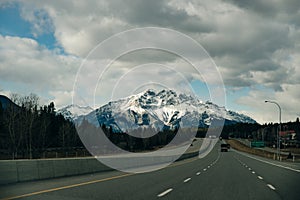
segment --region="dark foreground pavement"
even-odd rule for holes
[[[166,168],[154,172],[139,174],[128,174],[116,171],[78,176],[31,182],[27,182],[2,186],[0,188],[0,199],[11,197],[11,199],[87,199],[128,199],[132,200],[139,199],[210,199],[208,200],[220,199],[224,200],[229,199],[259,199],[263,200],[288,199],[292,200],[299,199],[300,195],[300,171],[286,168],[280,165],[272,165],[272,161],[268,162],[262,162],[265,160],[254,159],[234,151],[224,152],[219,151],[220,144],[217,144],[210,154],[202,159],[194,158],[177,162]]]

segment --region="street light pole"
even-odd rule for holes
[[[280,105],[276,102],[274,101],[270,101],[266,100],[265,103],[271,103],[276,104],[279,110],[279,127],[277,137],[277,159],[279,159],[280,153],[280,140],[281,124],[281,109]]]

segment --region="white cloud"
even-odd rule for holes
[[[1,85],[11,85],[10,91],[28,94],[31,92],[47,95],[51,95],[50,91],[54,90],[59,91],[71,91],[74,82],[75,74],[80,63],[80,59],[73,56],[58,55],[55,50],[51,51],[40,46],[34,39],[7,36],[0,36],[0,72],[0,80]],[[58,96],[53,96],[53,98],[59,98]],[[61,95],[60,98],[65,98]]]
[[[59,44],[67,53],[85,57],[89,51],[91,51],[97,44],[113,34],[128,28],[126,23],[120,18],[115,17],[110,12],[106,1],[92,1],[86,2],[70,1],[66,2],[58,1],[39,2],[35,1],[22,1],[22,17],[33,24],[34,33],[42,31],[47,24],[53,25],[53,30],[55,37]],[[35,13],[43,13],[45,12],[48,14],[49,20],[44,20],[44,17],[40,17]]]
[[[293,85],[283,84],[283,90],[274,92],[270,90],[266,91],[267,90],[255,89],[251,90],[247,96],[244,96],[238,99],[237,102],[242,105],[246,105],[251,107],[251,111],[243,111],[243,113],[248,115],[252,117],[261,123],[268,122],[279,122],[279,112],[278,107],[274,104],[269,103],[265,103],[265,100],[270,100],[275,101],[281,106],[282,112],[282,122],[297,120],[295,119],[300,116],[300,112],[298,108],[300,107],[300,101],[299,103],[300,96],[299,91],[300,84]]]
[[[269,98],[282,102],[287,118],[294,119],[295,109],[300,98],[296,89],[300,82],[300,44],[299,1],[290,0],[286,1],[254,1],[250,3],[246,1],[227,0],[185,1],[176,0],[166,1],[147,1],[133,0],[129,2],[125,1],[53,1],[44,2],[27,0],[21,2],[21,16],[32,24],[32,31],[34,35],[42,34],[46,32],[53,32],[59,46],[63,48],[67,55],[59,55],[54,51],[50,51],[42,47],[35,41],[30,39],[13,37],[0,37],[2,48],[0,58],[1,81],[12,82],[18,82],[40,90],[47,88],[47,93],[55,97],[57,102],[66,102],[61,96],[69,95],[72,87],[72,79],[80,62],[94,46],[116,33],[135,27],[156,26],[170,28],[180,31],[190,36],[202,44],[218,65],[225,83],[228,89],[250,88],[250,94],[242,97],[236,102],[240,104],[249,106],[256,111],[249,113],[260,121],[266,121],[273,119],[272,114],[267,117],[257,107],[257,102]],[[166,55],[153,54],[149,57],[140,54],[138,58],[134,57],[121,60],[117,65],[124,67],[117,73],[111,73],[106,80],[107,85],[113,85],[119,76],[131,67],[153,60],[165,64],[172,65],[176,63],[176,70],[185,72],[191,79],[200,77],[185,63]],[[119,45],[115,43],[115,48],[106,49],[102,56],[111,54],[118,50]],[[274,109],[266,110],[264,103],[259,108],[266,113],[272,113]],[[163,71],[156,71],[157,77],[163,79]],[[164,38],[161,43],[167,42],[173,38]],[[209,80],[214,81],[215,76],[211,73]],[[97,74],[89,74],[89,78],[95,78]],[[174,48],[178,44],[174,38]],[[144,38],[151,38],[147,34]],[[134,85],[134,80],[129,84]],[[257,85],[261,86],[257,90]]]

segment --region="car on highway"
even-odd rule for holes
[[[228,152],[228,145],[226,144],[221,144],[221,152]]]

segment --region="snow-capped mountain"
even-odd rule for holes
[[[97,116],[98,123],[110,126],[115,130],[124,131],[137,128],[139,127],[150,126],[160,131],[163,127],[175,128],[179,126],[184,127],[196,127],[200,126],[204,127],[210,125],[213,119],[226,119],[226,123],[235,123],[239,122],[250,123],[256,123],[256,121],[247,116],[231,111],[229,111],[224,108],[210,102],[203,102],[197,98],[186,94],[178,94],[174,91],[170,90],[154,91],[156,90],[147,90],[147,91],[116,101],[112,101],[96,110],[96,112],[92,114]]]
[[[256,121],[245,115],[230,111],[211,102],[203,102],[197,98],[190,95],[182,94],[178,94],[172,90],[163,90],[159,91],[151,90],[147,90],[147,91],[108,103],[93,111],[90,107],[82,109],[86,112],[81,115],[77,112],[73,114],[70,109],[65,109],[67,112],[62,112],[65,116],[74,120],[76,124],[80,124],[85,119],[96,126],[105,125],[113,128],[114,131],[126,131],[142,127],[151,127],[161,131],[163,128],[190,127],[206,127],[210,125],[213,120],[218,120],[225,119],[225,123],[236,123],[240,122],[247,123],[256,123]],[[73,111],[77,111],[81,109],[73,109]],[[73,107],[77,107],[74,104]]]
[[[63,108],[62,108],[57,111],[57,114],[61,114],[67,119],[73,121],[75,121],[82,116],[84,116],[92,112],[93,110],[94,109],[88,106],[80,106],[72,104],[67,106]]]

